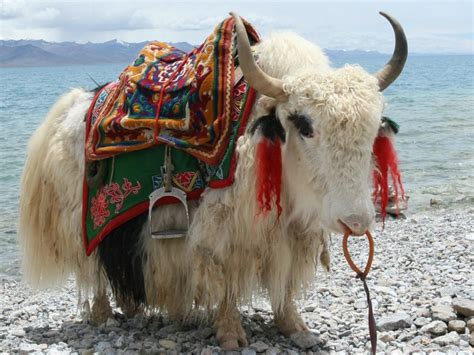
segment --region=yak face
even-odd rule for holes
[[[285,174],[285,188],[289,194],[292,212],[305,217],[309,224],[311,220],[321,220],[322,227],[344,233],[348,227],[355,234],[361,234],[371,227],[375,214],[369,191],[370,182],[372,147],[380,125],[383,103],[381,92],[397,79],[402,71],[408,54],[407,40],[402,27],[398,21],[386,13],[379,13],[389,21],[395,33],[395,47],[392,57],[386,65],[372,75],[355,66],[348,66],[334,71],[322,64],[327,61],[302,59],[296,62],[293,58],[308,58],[295,48],[294,52],[271,50],[266,61],[276,61],[275,66],[286,67],[286,75],[274,77],[267,73],[256,63],[244,24],[237,14],[231,13],[235,21],[239,64],[248,83],[262,95],[274,99],[277,116],[286,133],[283,155],[283,166]],[[317,53],[309,45],[308,53]],[[319,62],[320,68],[314,67]],[[316,214],[319,218],[311,218]]]
[[[302,189],[301,193],[296,192],[294,205],[302,204],[306,210],[311,210],[319,216],[323,227],[336,232],[344,232],[343,224],[355,234],[361,234],[372,227],[374,221],[375,213],[370,193],[372,165],[372,146],[379,129],[383,106],[383,99],[378,86],[377,80],[359,67],[348,66],[341,69],[322,74],[308,72],[301,74],[297,77],[284,79],[283,87],[288,96],[288,102],[278,104],[276,112],[286,132],[286,141],[284,149],[285,184],[306,180],[301,187],[289,186],[290,190]]]

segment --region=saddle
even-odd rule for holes
[[[233,17],[220,23],[202,45],[186,53],[165,43],[155,41],[148,44],[141,50],[137,57],[121,74],[118,80],[107,85],[96,94],[86,116],[86,170],[83,189],[83,237],[87,255],[112,231],[138,215],[148,211],[150,218],[152,207],[170,203],[182,203],[188,214],[186,201],[199,198],[205,188],[219,188],[231,185],[236,164],[235,141],[244,133],[256,93],[239,73]],[[250,24],[246,23],[249,38],[253,43],[259,40],[257,33]],[[174,237],[184,233],[171,232],[155,234],[161,238]]]

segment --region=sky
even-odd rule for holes
[[[226,0],[201,2],[197,1],[121,0],[117,1],[91,0],[0,0],[0,39],[43,39],[48,41],[103,42],[114,39],[129,42],[156,40],[172,42],[186,41],[192,44],[199,44],[211,33],[215,25],[224,19],[230,11],[236,11],[251,22],[263,37],[273,31],[294,31],[324,48],[352,50],[372,50],[389,53],[393,50],[393,32],[385,19],[377,13],[381,10],[387,12],[399,20],[406,32],[411,52],[424,53],[474,53],[473,0],[369,0],[347,1],[335,0],[317,1],[235,1]]]

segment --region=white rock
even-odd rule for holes
[[[302,332],[297,332],[291,335],[290,338],[292,342],[300,348],[303,349],[307,349],[312,347],[316,345],[320,342],[318,336],[308,331],[300,331]]]
[[[405,313],[399,312],[385,317],[381,319],[377,322],[377,329],[381,331],[385,331],[409,328],[413,323],[410,316]]]
[[[250,348],[245,348],[241,350],[241,354],[244,355],[256,355],[256,351],[254,349]],[[212,355],[212,352],[211,353]]]
[[[467,321],[467,327],[472,334],[474,331],[474,318],[471,318],[471,319]]]
[[[159,342],[160,346],[166,349],[175,349],[177,344],[173,341],[166,339],[160,339]]]
[[[461,298],[455,298],[453,301],[453,307],[456,312],[465,316],[468,317],[474,316],[474,300],[465,299]]]
[[[436,336],[446,334],[447,330],[447,326],[444,322],[437,320],[426,325],[421,328],[421,332],[428,332]]]
[[[414,324],[418,327],[422,327],[430,323],[431,319],[429,318],[421,317],[419,317],[415,319]]]
[[[9,333],[12,335],[16,337],[23,337],[27,334],[26,333],[23,329],[19,328],[15,329],[14,329]]]
[[[453,308],[449,305],[443,304],[439,304],[433,307],[432,308],[432,318],[436,320],[440,320],[447,323],[448,322],[452,320],[456,319],[456,315],[453,311]]]
[[[464,321],[460,320],[453,320],[448,323],[448,330],[463,334],[465,330],[466,324]]]
[[[262,352],[266,351],[269,347],[269,345],[261,341],[257,341],[257,342],[251,344],[250,347],[251,348],[255,350],[257,352]]]
[[[443,336],[438,337],[434,339],[433,338],[433,342],[439,345],[444,346],[452,344],[458,344],[460,340],[460,335],[459,337],[458,333],[453,331]]]

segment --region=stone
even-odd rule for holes
[[[463,334],[465,330],[466,324],[464,321],[460,320],[453,320],[448,323],[448,330],[451,331],[455,331],[455,332]]]
[[[470,334],[469,343],[471,346],[474,346],[474,332]]]
[[[439,305],[434,306],[431,311],[432,313],[432,318],[435,320],[440,320],[447,323],[448,322],[456,319],[456,315],[453,311],[453,308],[449,305],[441,304],[437,304]]]
[[[416,314],[417,316],[427,318],[431,316],[429,309],[425,308],[419,308],[421,309],[417,309]]]
[[[377,324],[377,329],[380,331],[387,331],[400,329],[409,328],[413,323],[410,316],[408,314],[400,312],[401,313],[396,313],[385,317],[379,320]]]
[[[24,329],[18,328],[17,329],[13,329],[10,334],[16,337],[24,337],[26,335],[26,331],[25,333]]]
[[[385,343],[388,343],[395,340],[395,338],[393,334],[389,333],[381,333],[378,335],[378,339]]]
[[[391,288],[384,286],[375,286],[374,289],[376,293],[388,295],[395,297],[397,296],[397,294],[395,290]]]
[[[444,346],[452,344],[458,344],[460,340],[460,337],[457,332],[453,331],[443,336],[438,337],[434,339],[433,338],[433,343],[435,343],[441,346]]]
[[[28,343],[22,342],[19,347],[19,355],[25,355],[31,353],[29,352],[39,351],[39,347],[35,344]]]
[[[430,323],[431,319],[429,318],[421,317],[419,317],[415,319],[414,323],[416,326],[421,328],[422,327]]]
[[[461,298],[456,298],[454,299],[453,300],[453,307],[456,312],[462,315],[467,317],[471,317],[474,316],[474,300],[467,299]]]
[[[244,355],[256,355],[256,353],[255,349],[249,348],[245,348],[241,350],[241,354]]]
[[[166,349],[171,349],[169,350],[175,349],[177,345],[174,341],[167,339],[162,339],[158,341],[158,342],[160,346]]]
[[[367,301],[364,299],[361,299],[357,300],[354,304],[355,309],[366,309],[367,307]]]
[[[312,347],[316,345],[320,342],[320,340],[317,335],[314,334],[308,331],[300,331],[302,332],[297,332],[291,335],[290,338],[292,342],[300,348],[303,349],[307,349]]]
[[[97,352],[102,353],[106,351],[108,349],[112,348],[112,346],[109,342],[103,341],[101,341],[94,347]]]
[[[108,318],[106,322],[106,327],[119,327],[120,325],[120,324],[116,319],[112,318]]]
[[[436,320],[422,327],[421,330],[423,332],[428,332],[436,336],[438,336],[446,334],[447,330],[447,326],[444,322],[437,320]]]
[[[275,347],[270,347],[266,350],[265,355],[276,355],[281,353],[280,349],[279,349]]]
[[[473,318],[469,320],[468,319],[466,326],[467,324],[467,327],[472,334],[474,331],[474,318]]]
[[[259,341],[252,343],[250,346],[250,348],[254,349],[257,352],[262,352],[266,351],[269,347],[269,345],[261,341]]]

